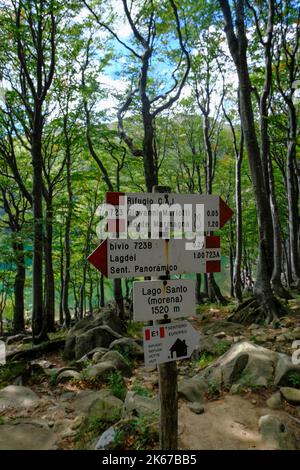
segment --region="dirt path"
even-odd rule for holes
[[[181,403],[179,411],[179,448],[187,450],[229,450],[266,449],[266,445],[261,442],[258,426],[258,422],[260,417],[267,414],[277,415],[287,424],[290,429],[299,434],[300,426],[292,422],[284,412],[271,410],[268,408],[252,404],[249,400],[236,395],[226,395],[220,399],[212,402],[205,403],[205,414],[198,415],[191,411],[187,403]]]

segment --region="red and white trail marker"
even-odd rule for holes
[[[194,273],[205,273],[220,272],[221,268],[221,260],[220,237],[212,236],[206,236],[204,239],[204,247],[200,249],[190,250],[186,249],[187,240],[183,239],[174,239],[166,240],[162,239],[136,240],[108,239],[102,242],[94,252],[88,257],[88,261],[97,269],[108,278],[128,278],[144,276],[158,276]]]
[[[162,325],[143,327],[143,339],[145,363],[149,365],[158,364],[189,358],[194,350],[199,345],[200,336],[199,334],[188,321],[180,321]]]

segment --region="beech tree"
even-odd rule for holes
[[[235,251],[233,273],[233,287],[234,295],[241,304],[243,297],[242,290],[241,265],[242,261],[243,239],[242,212],[242,191],[241,172],[244,150],[244,138],[242,129],[240,129],[239,136],[234,124],[233,119],[229,112],[227,112],[224,106],[222,106],[224,115],[229,125],[232,136],[232,142],[234,151],[235,161],[235,223],[236,227],[235,236]]]
[[[16,183],[11,184],[11,175],[8,174],[9,168],[1,165],[0,170],[0,203],[4,209],[6,216],[0,219],[0,227],[9,227],[11,234],[11,245],[13,252],[13,262],[15,266],[15,274],[13,286],[14,297],[13,308],[13,314],[12,325],[14,333],[24,332],[25,326],[25,320],[24,293],[26,272],[25,263],[24,234],[22,233],[24,229],[26,221],[26,215],[29,204]],[[3,300],[4,303],[4,295]]]
[[[254,292],[257,302],[254,311],[250,311],[252,316],[262,315],[268,323],[276,321],[279,315],[283,314],[285,310],[274,296],[272,292],[270,283],[273,270],[273,249],[272,242],[273,238],[271,209],[264,176],[263,165],[260,156],[260,148],[256,132],[251,95],[252,88],[249,73],[247,54],[247,41],[245,21],[245,0],[237,0],[233,11],[227,0],[219,0],[225,24],[225,31],[230,52],[236,67],[239,83],[240,115],[252,179],[254,196],[256,201],[259,238],[259,254]],[[242,309],[238,312],[238,317],[249,316],[249,304],[246,311]]]
[[[17,98],[22,111],[16,115],[15,103],[11,103],[11,110],[18,120],[18,126],[22,126],[24,134],[27,140],[26,147],[31,151],[33,169],[32,204],[34,221],[33,242],[32,293],[33,298],[32,307],[32,320],[33,334],[35,342],[43,341],[46,337],[46,317],[44,313],[43,298],[43,221],[42,188],[43,184],[42,173],[42,139],[45,120],[45,100],[52,83],[55,69],[56,48],[57,12],[58,2],[50,0],[46,1],[33,2],[26,0],[15,1],[5,8],[10,21],[6,23],[8,37],[12,39],[7,44],[8,49],[4,54],[7,60],[4,74]],[[13,63],[15,67],[13,72],[11,68]],[[23,135],[20,139],[25,142]],[[19,132],[15,124],[15,131]]]
[[[299,242],[300,236],[299,195],[300,191],[299,184],[299,157],[297,160],[297,140],[299,137],[299,126],[297,116],[297,105],[294,98],[296,90],[296,81],[299,76],[300,70],[299,60],[300,40],[300,8],[294,5],[293,1],[288,0],[286,1],[280,1],[276,6],[276,12],[279,19],[279,27],[276,35],[275,54],[275,65],[276,85],[284,103],[284,112],[286,116],[286,126],[287,138],[285,172],[287,193],[289,236],[289,246],[292,276],[296,286],[299,290],[300,284],[300,261]]]
[[[182,90],[187,79],[190,68],[190,58],[182,32],[178,10],[175,2],[171,0],[162,4],[161,8],[151,0],[144,2],[137,6],[137,11],[133,13],[132,6],[128,5],[127,0],[122,0],[125,15],[132,32],[134,39],[133,44],[125,43],[97,11],[97,9],[91,7],[90,2],[83,0],[85,4],[92,14],[99,26],[107,31],[129,52],[136,62],[139,72],[134,74],[136,83],[131,83],[130,89],[124,102],[118,110],[118,130],[121,137],[128,147],[132,155],[136,157],[143,157],[145,181],[147,191],[151,192],[153,187],[158,185],[158,163],[154,145],[155,131],[155,120],[157,116],[171,107],[179,98]],[[150,66],[160,52],[160,43],[163,39],[164,31],[160,26],[162,18],[168,25],[168,32],[175,30],[180,49],[179,57],[172,74],[173,84],[166,90],[163,83],[157,90],[150,78]],[[143,127],[142,148],[127,134],[124,124],[124,116],[133,103],[137,95],[141,107],[140,111]],[[183,74],[180,70],[185,59],[185,68]],[[173,17],[170,22],[169,15]]]

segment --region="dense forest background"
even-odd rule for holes
[[[96,226],[99,220],[98,207],[105,198],[106,191],[151,191],[154,185],[168,185],[174,193],[219,194],[235,212],[232,220],[222,231],[223,274],[218,276],[197,274],[196,293],[198,303],[206,301],[225,303],[232,296],[242,307],[237,313],[239,320],[255,319],[272,322],[285,313],[284,300],[300,288],[300,238],[299,193],[300,188],[299,101],[300,10],[297,0],[236,1],[150,0],[61,1],[57,0],[0,0],[0,77],[1,82],[0,131],[0,332],[9,327],[16,333],[24,330],[25,322],[32,325],[35,343],[41,341],[59,324],[69,326],[72,319],[79,319],[115,296],[121,318],[129,297],[131,283],[105,280],[87,261],[87,256],[98,244]]]

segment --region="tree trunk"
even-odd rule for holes
[[[282,246],[281,229],[275,190],[275,184],[272,163],[269,155],[268,175],[269,174],[270,199],[273,224],[273,232],[274,236],[273,240],[274,248],[274,263],[272,275],[271,280],[271,285],[274,293],[279,296],[283,298],[290,299],[291,297],[289,293],[283,287],[281,278],[282,274],[282,259],[283,261]]]
[[[25,327],[24,314],[24,291],[26,271],[25,264],[24,248],[22,243],[16,241],[13,245],[14,255],[15,253],[16,272],[14,284],[14,306],[13,325],[13,329],[14,333],[18,333],[23,332]]]
[[[74,315],[77,322],[80,319],[79,314],[79,302],[76,289],[76,285],[74,281],[72,284],[73,286],[74,304]]]
[[[233,280],[234,260],[234,238],[233,229],[232,218],[230,221],[230,295],[233,299],[234,295],[234,286]]]
[[[122,286],[121,279],[114,279],[114,298],[116,303],[117,309],[118,314],[121,319],[124,320],[124,304],[122,290]]]
[[[129,283],[129,279],[125,278],[127,279],[124,279],[125,283],[125,298],[126,302],[129,302],[130,300],[130,294]]]
[[[266,189],[263,169],[260,157],[260,151],[257,139],[251,99],[251,85],[248,68],[247,57],[247,40],[245,32],[244,0],[237,0],[235,5],[236,11],[236,15],[237,37],[234,31],[230,7],[228,0],[219,0],[225,21],[225,27],[229,48],[236,67],[239,83],[240,107],[240,114],[251,174],[254,194],[257,210],[257,215],[259,238],[259,254],[256,279],[254,287],[254,294],[256,298],[260,309],[264,311],[266,322],[268,323],[278,320],[278,313],[283,313],[283,309],[272,293],[270,282],[273,268],[273,247],[270,246],[270,242],[273,238],[272,222],[269,198]]]
[[[287,240],[282,241],[283,245],[284,256],[286,267],[286,271],[285,269],[287,285],[290,288],[292,284],[293,279],[292,277],[292,273],[290,259],[289,239]]]
[[[196,304],[203,304],[203,302],[201,294],[201,274],[197,272],[196,277],[195,290]]]
[[[104,278],[103,274],[101,274],[100,279],[100,306],[103,307],[104,307],[105,303],[105,299],[104,282]]]
[[[96,290],[97,306],[98,311],[100,308],[100,283],[98,282],[96,282]]]
[[[206,172],[205,171],[206,178],[206,194],[212,194],[213,172],[213,156],[210,137],[210,124],[208,112],[204,112],[202,108],[203,120],[203,132],[204,140],[206,155],[206,166],[205,164]],[[208,294],[211,302],[217,302],[223,305],[227,304],[226,300],[221,293],[220,289],[215,280],[213,273],[212,273],[207,276],[208,288]]]
[[[273,244],[273,267],[271,281],[273,292],[288,299],[289,296],[283,287],[281,281],[282,267],[281,260],[282,262],[281,244],[280,223],[278,213],[275,189],[272,160],[270,154],[269,127],[269,102],[271,93],[272,77],[272,53],[274,16],[275,16],[274,0],[268,0],[268,17],[265,42],[261,41],[264,48],[265,72],[264,84],[260,100],[260,152],[265,182],[266,191],[270,199],[270,203],[273,231],[273,238],[269,242],[270,244],[269,251],[272,252],[272,242]]]
[[[89,314],[92,314],[93,312],[93,280],[91,275],[89,272]]]
[[[64,266],[64,259],[62,235],[62,227],[60,226],[59,234],[60,250],[60,260],[59,258],[60,266],[60,292],[59,313],[59,324],[63,326],[64,321],[63,308],[63,286]]]
[[[225,306],[228,302],[227,301],[222,294],[218,285],[216,281],[215,282],[214,274],[209,272],[208,277],[208,289],[209,297],[212,302],[216,302],[221,304]]]
[[[269,122],[268,109],[268,104],[271,92],[272,76],[272,55],[273,33],[274,17],[275,13],[274,4],[274,0],[268,0],[268,17],[266,33],[266,41],[264,42],[260,41],[264,49],[264,60],[265,66],[264,70],[265,74],[263,88],[260,98],[259,109],[260,113],[259,117],[260,135],[260,154],[262,163],[265,188],[268,195],[270,195],[269,176],[269,168],[270,164],[269,153],[269,143],[268,126]],[[273,242],[270,239],[270,244]]]
[[[243,154],[243,149],[244,141],[242,133],[240,140],[240,145],[238,155],[236,155],[235,166],[235,195],[236,217],[236,238],[235,259],[234,263],[233,274],[234,294],[237,300],[241,303],[243,299],[242,296],[241,266],[242,254],[243,240],[242,217],[242,206],[241,183],[241,169]]]
[[[257,266],[256,278],[254,286],[254,294],[263,308],[265,309],[267,322],[271,322],[278,319],[278,305],[272,293],[270,283],[273,267],[273,247],[269,245],[273,237],[273,230],[269,200],[264,181],[264,175],[259,155],[259,148],[256,136],[252,105],[251,100],[251,87],[246,60],[246,56],[244,53],[238,70],[241,108],[241,118],[251,173],[256,204],[259,235],[259,254]]]
[[[55,332],[55,287],[53,265],[52,243],[53,233],[53,215],[52,198],[52,194],[49,192],[48,199],[46,202],[46,219],[44,251],[45,263],[45,314],[47,318],[47,332]]]
[[[204,276],[204,292],[206,297],[210,296],[209,295],[208,286],[208,274],[205,273]]]
[[[64,127],[66,139],[66,178],[68,198],[68,206],[66,218],[65,231],[64,251],[65,261],[64,265],[63,288],[63,310],[66,328],[70,327],[71,317],[69,306],[69,294],[70,272],[70,262],[71,258],[70,241],[70,235],[71,225],[73,206],[73,195],[71,181],[71,160],[70,145],[67,133],[67,124],[65,119],[64,122]]]
[[[86,271],[87,269],[86,262],[83,268],[82,281],[80,289],[79,298],[79,318],[82,319],[84,315],[85,311],[85,306],[86,286]]]
[[[151,192],[154,186],[158,185],[158,181],[156,161],[153,144],[154,140],[154,134],[153,117],[150,110],[150,102],[146,92],[148,71],[151,54],[151,50],[150,48],[145,51],[143,58],[139,87],[142,106],[142,114],[144,134],[143,139],[143,153],[144,171],[146,187],[148,192]]]
[[[47,340],[47,335],[46,331],[47,325],[47,320],[43,306],[43,219],[42,196],[42,187],[43,183],[42,176],[42,117],[40,108],[36,105],[36,110],[32,136],[32,152],[33,174],[33,188],[32,193],[34,226],[33,241],[32,277],[32,324],[33,340],[34,344]]]
[[[297,123],[297,118],[295,109],[292,104],[289,108],[289,140],[287,149],[286,168],[287,191],[288,201],[288,218],[289,228],[290,250],[291,266],[293,278],[297,288],[300,288],[300,264],[298,248],[298,226],[299,222],[297,194],[295,188],[295,178],[296,156]]]

